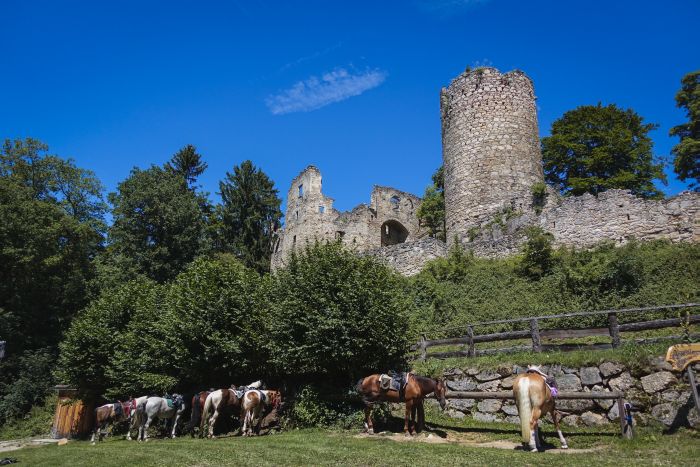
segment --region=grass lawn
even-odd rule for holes
[[[192,439],[184,437],[173,440],[155,439],[146,443],[128,442],[121,439],[112,439],[95,446],[83,441],[75,441],[63,446],[30,447],[5,454],[18,459],[23,466],[119,466],[128,465],[151,466],[285,465],[542,465],[696,465],[700,434],[684,431],[671,435],[662,435],[660,430],[639,431],[636,440],[622,441],[614,430],[575,430],[566,433],[572,452],[563,452],[558,449],[559,444],[549,425],[544,425],[550,452],[530,453],[519,450],[477,446],[484,443],[505,440],[514,443],[519,442],[517,426],[502,424],[481,424],[474,422],[449,422],[441,416],[433,421],[433,441],[443,441],[439,443],[428,442],[424,434],[408,441],[402,435],[390,437],[377,435],[370,438],[357,436],[359,431],[296,430],[257,438],[228,437],[211,440]],[[452,442],[443,442],[445,436]]]

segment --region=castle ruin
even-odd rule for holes
[[[447,237],[449,244],[457,242],[481,257],[500,257],[518,252],[525,240],[525,227],[538,226],[553,235],[555,245],[585,248],[604,240],[622,244],[633,238],[640,240],[667,239],[676,242],[700,242],[700,193],[684,192],[675,197],[659,201],[641,199],[624,190],[609,190],[596,196],[563,197],[550,187],[539,195],[533,188],[544,185],[534,89],[531,79],[519,70],[502,74],[494,68],[485,67],[465,71],[440,92]],[[276,232],[271,265],[273,270],[284,266],[292,251],[317,241],[339,241],[356,252],[374,256],[403,274],[411,275],[420,271],[427,261],[447,255],[447,244],[427,236],[416,215],[421,198],[389,187],[374,186],[369,205],[362,204],[347,213],[333,209],[333,199],[322,194],[321,173],[315,166],[309,166],[293,180],[287,196],[286,226]]]

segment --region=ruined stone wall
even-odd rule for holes
[[[419,273],[425,266],[428,261],[447,256],[447,248],[446,243],[431,237],[425,237],[419,240],[375,249],[367,252],[367,254],[373,256],[383,263],[405,276],[411,276]]]
[[[409,242],[420,238],[423,234],[416,213],[421,201],[420,197],[389,187],[375,186],[372,192],[369,205],[361,204],[347,212],[340,212],[333,208],[333,199],[322,194],[322,177],[320,172],[315,166],[309,166],[292,181],[287,195],[286,222],[285,227],[276,232],[271,263],[272,271],[282,267],[293,251],[302,249],[317,242],[326,242],[340,240],[348,248],[359,253],[380,248],[383,244],[383,237],[395,240],[400,237],[401,242]]]
[[[441,91],[442,138],[445,181],[445,199],[448,242],[452,242],[456,235],[461,242],[472,228],[480,226],[491,214],[506,207],[519,211],[530,211],[532,202],[531,185],[543,181],[534,90],[532,82],[523,72],[514,71],[503,74],[493,68],[479,68],[462,74]]]
[[[603,240],[613,240],[621,244],[632,238],[640,240],[666,239],[676,242],[700,242],[700,193],[686,192],[665,200],[647,200],[639,198],[624,190],[609,190],[596,196],[588,194],[580,196],[563,198],[553,207],[544,211],[539,220],[539,225],[554,236],[555,244],[577,247],[588,247]]]

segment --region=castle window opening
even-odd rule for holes
[[[631,215],[627,214],[627,220],[630,220],[630,216]]]
[[[390,220],[381,225],[381,246],[388,246],[403,243],[407,240],[409,233],[407,229],[399,222],[394,220]]]
[[[336,231],[335,239],[336,238],[338,240],[342,240],[345,235],[345,232],[343,231]]]
[[[325,206],[321,206],[323,205],[319,206],[318,211],[319,209],[319,213],[323,214],[325,211]]]
[[[300,184],[298,188],[298,197],[302,197],[303,195],[303,184]]]
[[[397,196],[395,195],[390,198],[390,201],[394,210],[398,210],[399,208],[400,198]]]
[[[296,235],[294,235],[293,238],[293,245],[297,244],[296,243]]]
[[[295,219],[298,220],[299,218],[299,211],[297,211],[299,210],[295,211]]]

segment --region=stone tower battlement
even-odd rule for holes
[[[472,229],[478,228],[499,211],[507,209],[517,213],[531,210],[533,185],[544,180],[542,167],[534,89],[531,79],[519,70],[502,74],[495,68],[484,67],[466,71],[453,80],[449,86],[441,90],[440,98],[445,189],[445,206],[448,243],[456,237],[462,242]]]

